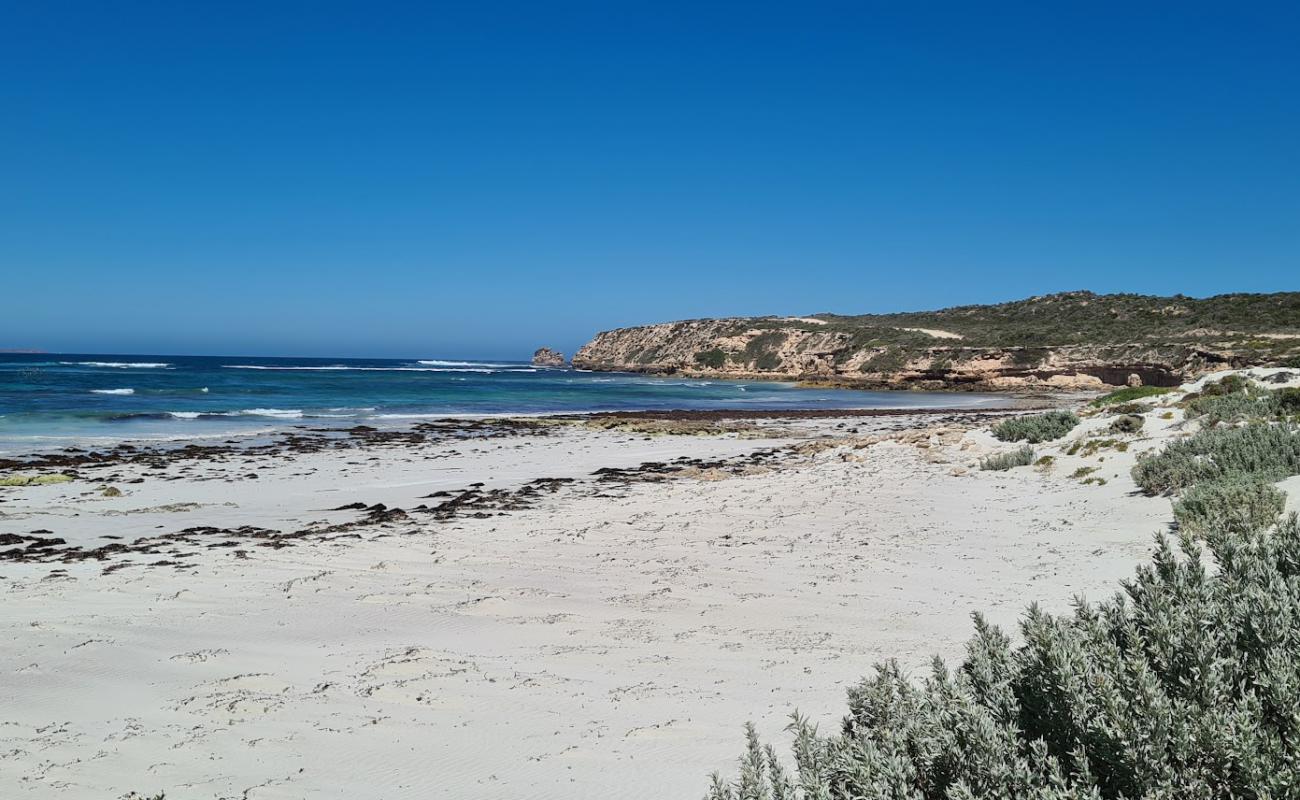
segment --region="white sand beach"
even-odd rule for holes
[[[1037,448],[1056,459],[1052,467],[982,473],[979,457],[1013,448],[990,437],[986,421],[928,415],[769,420],[739,434],[667,436],[563,424],[546,434],[356,447],[300,453],[81,468],[72,483],[0,489],[0,535],[44,531],[82,549],[202,526],[314,531],[272,547],[273,538],[200,531],[146,553],[123,552],[100,559],[0,561],[0,797],[109,798],[166,791],[168,798],[651,798],[700,796],[712,771],[733,769],[746,719],[775,741],[795,708],[828,727],[838,724],[845,689],[888,657],[921,675],[934,655],[959,660],[975,610],[1011,630],[1029,601],[1063,611],[1076,596],[1106,596],[1150,553],[1154,535],[1172,522],[1169,499],[1138,494],[1127,472],[1138,454],[1182,433],[1181,411],[1161,408],[1125,446],[1065,452],[1110,424],[1090,417],[1064,440]],[[442,515],[417,512],[479,482],[509,499]],[[701,460],[675,472],[601,473],[682,457]],[[359,525],[377,502],[406,512]],[[542,478],[564,479],[522,496],[510,493]],[[1086,465],[1093,483],[1070,477]],[[366,510],[329,511],[356,502]]]

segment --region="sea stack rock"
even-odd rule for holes
[[[548,347],[542,347],[534,352],[532,359],[532,364],[538,366],[557,367],[561,367],[565,365],[565,359],[563,354]]]

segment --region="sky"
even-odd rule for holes
[[[0,345],[62,352],[523,358],[543,344],[570,352],[598,330],[682,318],[760,314],[861,313],[927,309],[1077,289],[1189,295],[1300,289],[1300,10],[1293,5],[1244,3],[640,2],[89,2],[0,0]]]

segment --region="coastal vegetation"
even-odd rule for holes
[[[1023,441],[1033,444],[1040,443],[1060,438],[1078,425],[1079,419],[1073,412],[1055,410],[1040,414],[1015,418],[1006,420],[994,427],[992,433],[997,440],[1009,442]]]
[[[1124,413],[1113,421],[1109,427],[1110,433],[1123,434],[1134,434],[1140,432],[1144,426],[1145,420],[1140,414],[1130,413]]]
[[[1290,423],[1254,423],[1238,427],[1218,427],[1205,429],[1187,438],[1172,441],[1159,452],[1139,458],[1132,470],[1133,479],[1140,488],[1151,495],[1184,489],[1205,482],[1229,480],[1254,480],[1272,482],[1300,473],[1300,428]]]
[[[712,348],[712,349],[696,353],[695,360],[700,366],[711,368],[720,368],[726,363],[726,352],[718,348]]]
[[[908,359],[906,352],[902,349],[897,347],[889,347],[884,349],[867,359],[859,369],[863,372],[889,373],[901,369]]]
[[[1091,405],[1095,407],[1102,407],[1130,403],[1136,400],[1162,395],[1173,391],[1175,387],[1143,386],[1125,387],[1108,393],[1091,401]]]
[[[1102,449],[1114,449],[1120,452],[1126,452],[1130,443],[1110,437],[1090,437],[1075,441],[1066,449],[1065,454],[1071,456],[1078,455],[1085,458],[1094,455]]]
[[[1300,292],[1261,294],[1228,294],[1200,299],[1179,295],[1164,297],[1135,294],[1101,295],[1086,291],[1072,291],[997,304],[960,306],[933,311],[848,316],[831,314],[815,315],[829,324],[861,327],[907,329],[939,329],[959,334],[966,345],[1039,347],[1049,345],[1126,342],[1141,339],[1196,341],[1230,338],[1246,342],[1257,334],[1282,330],[1300,332]]]
[[[1249,382],[1229,380],[1238,376],[1232,375],[1205,387],[1200,393],[1190,396],[1184,400],[1184,407],[1188,418],[1199,418],[1204,426],[1209,426],[1246,421],[1282,421],[1300,416],[1300,389],[1290,388],[1270,390]]]
[[[1162,535],[1153,558],[1108,601],[1077,604],[1073,615],[1054,616],[1030,605],[1020,624],[1023,643],[1013,648],[1011,637],[977,616],[964,663],[953,670],[936,658],[927,679],[915,683],[896,662],[887,662],[849,691],[848,710],[837,733],[823,733],[797,713],[792,719],[794,769],[788,769],[773,747],[763,745],[752,726],[746,728],[748,746],[734,781],[714,776],[707,800],[785,800],[1037,798],[1060,800],[1292,798],[1300,781],[1300,661],[1293,657],[1300,648],[1300,525],[1294,515],[1270,531],[1259,530],[1254,510],[1240,519],[1188,511],[1197,519],[1216,568],[1212,568],[1199,543],[1185,536],[1178,550]],[[1225,488],[1217,498],[1256,503]]]
[[[1199,483],[1187,489],[1173,505],[1173,513],[1181,529],[1200,535],[1207,535],[1214,531],[1219,531],[1243,534],[1264,529],[1276,523],[1285,507],[1285,494],[1275,486],[1264,481],[1235,478]]]
[[[980,459],[979,468],[985,471],[1003,471],[1016,467],[1030,465],[1034,460],[1034,450],[1028,444],[1020,448],[1004,453],[996,454]]]

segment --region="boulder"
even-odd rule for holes
[[[565,365],[565,359],[563,354],[548,347],[542,347],[535,351],[531,361],[532,365],[554,367],[561,367]]]

